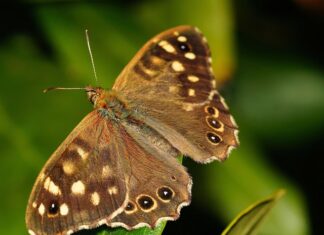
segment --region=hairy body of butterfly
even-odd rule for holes
[[[188,205],[191,199],[191,179],[186,170],[177,160],[177,156],[183,154],[198,162],[205,163],[215,160],[225,161],[231,149],[238,146],[237,127],[223,99],[216,90],[216,84],[212,70],[210,53],[206,40],[198,30],[190,26],[180,26],[162,33],[150,40],[136,55],[121,73],[110,91],[100,88],[86,87],[88,98],[94,105],[94,110],[86,116],[52,155],[37,178],[30,197],[26,213],[26,223],[30,234],[44,235],[57,234],[70,234],[78,230],[92,228],[105,224],[112,227],[121,226],[129,230],[145,226],[153,228],[162,220],[174,220],[178,218],[182,207]]]

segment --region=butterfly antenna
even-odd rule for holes
[[[97,75],[94,62],[92,51],[91,49],[90,42],[87,28],[85,31],[85,32],[87,44],[88,49],[92,65],[94,73],[96,84],[98,81]]]
[[[44,89],[43,92],[46,93],[50,91],[57,90],[88,90],[88,88],[84,87],[70,87],[72,88],[66,87],[51,87]]]

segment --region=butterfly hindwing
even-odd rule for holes
[[[188,111],[182,109],[178,106],[169,106],[168,102],[160,101],[147,101],[147,105],[153,107],[158,106],[159,108],[152,108],[139,113],[145,121],[148,126],[152,127],[173,145],[177,149],[183,154],[190,157],[199,162],[207,163],[213,160],[218,160],[222,161],[226,159],[232,149],[238,146],[237,127],[234,120],[229,112],[225,102],[216,90],[211,100],[201,105],[194,106]],[[165,113],[163,110],[169,110]]]
[[[161,140],[148,148],[150,138],[154,138],[152,130],[141,123],[134,124],[130,124],[130,120],[122,122],[120,129],[124,133],[123,138],[127,152],[125,156],[132,167],[132,170],[129,176],[129,201],[123,212],[115,217],[110,224],[112,226],[121,226],[129,230],[132,229],[147,226],[154,228],[162,219],[167,220],[174,220],[178,218],[180,214],[180,209],[184,206],[189,205],[191,198],[191,179],[186,170],[177,160],[175,150],[168,153],[167,149],[164,145],[165,153],[161,154],[158,149],[163,144]]]

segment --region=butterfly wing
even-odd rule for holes
[[[178,218],[181,207],[189,204],[191,196],[191,180],[185,169],[176,159],[178,152],[170,147],[166,146],[168,142],[157,137],[150,128],[138,123],[133,124],[125,120],[123,125],[103,117],[100,112],[96,110],[86,116],[54,153],[44,167],[37,179],[30,197],[26,214],[26,223],[30,234],[69,234],[78,230],[91,228],[106,224],[112,226],[122,226],[129,229],[146,225],[153,227],[159,222],[161,217],[168,220]],[[156,145],[147,145],[148,141],[152,141]]]
[[[140,227],[147,226],[152,228],[156,227],[161,220],[174,220],[179,217],[181,208],[189,204],[191,199],[191,179],[186,170],[177,160],[178,151],[172,148],[168,142],[143,123],[133,123],[128,120],[122,122],[122,129],[125,146],[128,152],[126,155],[132,170],[129,176],[129,201],[124,211],[112,219],[110,227],[121,226],[129,230]]]
[[[31,193],[26,214],[26,223],[30,234],[68,234],[77,230],[95,227],[106,222],[121,212],[126,205],[128,197],[127,184],[127,175],[123,173],[128,170],[124,163],[123,159],[118,156],[123,156],[125,150],[122,143],[116,142],[117,139],[112,137],[119,133],[114,133],[112,126],[107,125],[107,121],[102,118],[96,110],[87,115],[53,154],[44,167],[37,179]]]
[[[226,103],[216,90],[216,83],[211,66],[210,51],[206,39],[196,28],[189,26],[180,26],[162,33],[150,40],[135,56],[118,77],[114,85],[113,89],[121,93],[128,102],[128,107],[138,111],[138,115],[150,126],[156,130],[178,149],[182,153],[189,156],[199,162],[208,162],[214,160],[225,160],[231,149],[238,145],[237,126],[229,112]]]

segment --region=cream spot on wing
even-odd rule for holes
[[[192,60],[193,60],[197,57],[196,56],[195,54],[191,52],[187,52],[187,54],[186,52],[184,56],[189,59]]]
[[[71,235],[74,231],[71,229],[67,231],[67,235]]]
[[[60,214],[63,216],[67,215],[69,213],[69,209],[67,205],[64,203],[60,206]]]
[[[78,227],[78,230],[88,229],[91,228],[87,225],[82,225]]]
[[[210,57],[208,57],[208,62],[211,63],[212,63],[212,58]]]
[[[157,44],[163,48],[163,49],[169,53],[175,53],[176,51],[174,47],[168,42],[164,40],[158,43],[160,44]]]
[[[53,181],[51,181],[50,186],[48,189],[49,191],[50,192],[55,195],[61,195],[61,191],[59,187],[56,185],[55,185]]]
[[[216,80],[214,79],[212,79],[211,82],[213,88],[216,88]]]
[[[231,146],[229,146],[227,150],[227,153],[226,153],[228,157],[231,153],[233,149],[234,151],[235,147]]]
[[[209,93],[208,98],[208,100],[212,100],[215,94],[218,94],[217,90],[213,90]]]
[[[182,64],[178,61],[174,61],[172,64],[172,69],[177,72],[184,71],[184,68]]]
[[[74,162],[69,161],[65,161],[64,163],[63,161],[63,170],[65,174],[70,175],[74,173],[75,171],[75,167],[73,163]]]
[[[161,66],[165,64],[165,60],[164,60],[161,58],[157,56],[151,56],[150,59],[151,63],[158,66]]]
[[[179,87],[177,86],[170,86],[169,88],[169,92],[175,94],[177,94],[179,91]]]
[[[35,202],[33,202],[32,205],[33,208],[36,208],[37,207],[37,203]]]
[[[153,77],[157,75],[158,73],[158,71],[149,69],[144,67],[145,66],[142,67],[144,72],[145,73],[151,77]]]
[[[46,175],[43,173],[41,173],[39,180],[42,181],[44,180]]]
[[[223,97],[221,97],[220,100],[222,104],[225,108],[226,109],[228,110],[229,108],[225,101]]]
[[[118,190],[116,186],[113,186],[108,188],[108,192],[110,195],[115,194],[119,193],[118,192]]]
[[[81,147],[78,147],[77,150],[78,154],[80,155],[83,160],[86,160],[89,154],[89,153],[84,151]]]
[[[180,36],[176,39],[180,42],[186,42],[187,40],[188,39],[184,36]]]
[[[179,34],[179,32],[178,31],[174,31],[173,35],[174,34],[176,36],[180,35]]]
[[[102,169],[102,177],[105,178],[106,178],[111,175],[111,170],[109,166],[110,165],[105,165]]]
[[[230,120],[235,127],[237,127],[237,124],[234,118],[232,117],[234,116],[230,116]]]
[[[100,197],[98,193],[96,192],[95,192],[91,194],[91,199],[90,199],[92,204],[96,206],[99,205],[100,201]]]
[[[107,224],[107,220],[105,219],[100,220],[97,224],[99,226],[104,225],[102,224]]]
[[[204,43],[207,43],[207,38],[205,37],[203,37],[202,40]]]
[[[34,231],[30,230],[28,230],[28,233],[31,235],[36,235],[36,233]]]
[[[194,28],[196,32],[201,33],[200,29],[196,27]]]
[[[51,193],[55,195],[61,195],[61,191],[59,187],[49,178],[51,177],[47,177],[44,183],[44,188],[50,192]]]
[[[50,177],[47,177],[45,181],[44,180],[44,185],[43,185],[45,190],[48,190],[51,180]]]
[[[188,95],[193,97],[197,94],[195,94],[195,90],[193,89],[188,89]]]
[[[78,180],[80,181],[78,181],[72,184],[71,189],[72,193],[75,194],[83,195],[85,192],[85,185],[81,182],[83,181]]]
[[[188,103],[184,103],[182,106],[182,108],[186,111],[192,111],[194,106],[192,104]]]
[[[238,135],[239,131],[237,130],[235,130],[234,133],[237,144],[241,143],[239,141]]]
[[[199,81],[199,78],[198,77],[193,75],[190,75],[187,77],[189,81],[194,83]]]
[[[216,107],[215,110],[215,114],[212,116],[216,118],[219,117],[219,111]]]
[[[45,212],[45,205],[44,207],[43,203],[41,203],[38,209],[39,214],[40,214],[42,217]]]
[[[139,62],[138,65],[143,72],[149,76],[152,77],[156,76],[158,73],[158,71],[157,70],[153,70],[146,67],[144,65],[142,62]]]

